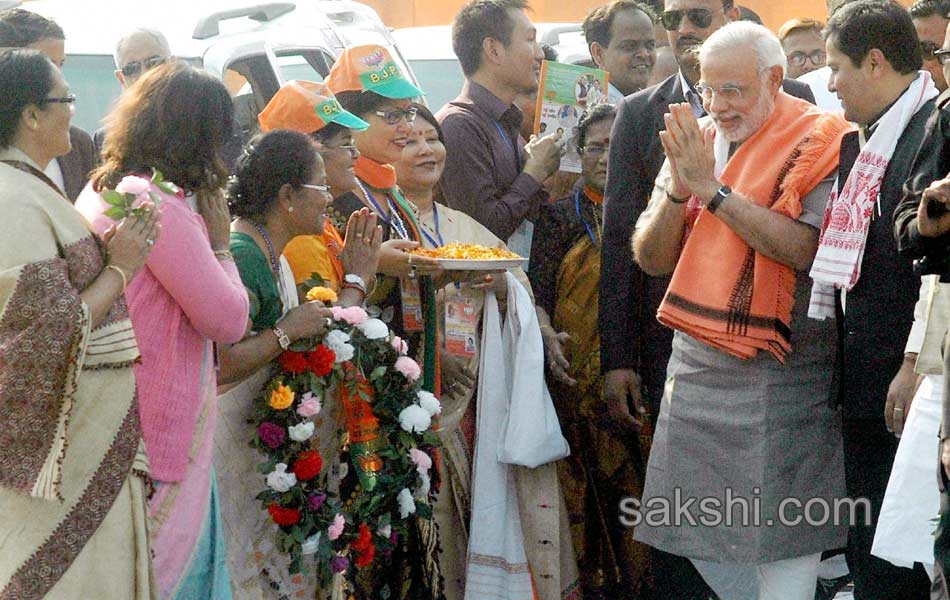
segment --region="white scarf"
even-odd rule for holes
[[[813,283],[808,316],[820,320],[835,316],[834,288],[851,290],[859,279],[870,223],[880,195],[882,181],[896,146],[908,123],[926,102],[938,95],[929,73],[922,70],[903,94],[880,119],[875,130],[857,158],[839,195],[836,191],[840,188],[836,179],[827,207],[817,253],[810,272]]]

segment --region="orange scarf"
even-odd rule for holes
[[[781,363],[790,349],[791,318],[796,281],[795,270],[756,252],[732,230],[704,208],[697,215],[687,215],[688,235],[665,298],[657,312],[660,322],[732,355],[745,359],[753,358],[759,350],[768,350]],[[841,138],[851,127],[841,116],[824,113],[814,106],[780,92],[776,98],[775,110],[763,126],[742,144],[725,166],[719,180],[748,200],[794,219],[802,213],[801,200],[835,169],[838,163]]]
[[[360,180],[374,188],[380,190],[389,190],[396,187],[396,172],[393,166],[386,164],[379,163],[365,156],[360,156],[356,161],[354,169],[355,174]]]

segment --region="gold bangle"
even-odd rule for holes
[[[112,264],[106,265],[106,269],[112,269],[116,271],[120,276],[122,280],[122,287],[121,294],[126,290],[128,281],[127,276],[123,270],[119,267]]]
[[[214,252],[215,257],[224,260],[229,260],[233,262],[235,261],[233,254],[230,250],[218,250]]]

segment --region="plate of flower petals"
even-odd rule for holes
[[[411,254],[435,259],[440,266],[447,270],[504,270],[524,266],[528,260],[504,248],[499,247],[493,248],[475,244],[467,244],[455,242],[433,249],[425,249],[419,248],[412,250]]]

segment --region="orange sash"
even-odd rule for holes
[[[796,281],[794,269],[757,253],[731,229],[704,209],[687,217],[687,237],[668,290],[657,315],[660,322],[732,355],[745,359],[753,358],[759,350],[767,350],[781,363],[790,349],[791,318]],[[748,200],[794,219],[802,214],[801,200],[835,169],[838,163],[841,138],[851,127],[841,116],[825,113],[808,103],[779,92],[773,113],[762,127],[739,147],[722,172],[720,180]]]

